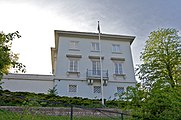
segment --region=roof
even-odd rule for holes
[[[89,38],[98,39],[98,35],[99,35],[98,33],[88,32],[83,32],[71,31],[55,30],[54,29],[55,39],[55,48],[58,48],[58,44],[59,36],[70,37],[76,37],[85,38]],[[112,34],[105,34],[101,33],[101,39],[108,40],[115,40],[122,41],[126,41],[130,42],[130,46],[131,45],[135,38],[135,36],[118,35]]]
[[[32,74],[20,74],[14,73],[16,74],[10,73],[8,75],[4,75],[3,78],[4,79],[9,79],[24,80],[33,80],[48,81],[53,81],[54,77],[53,75],[46,75]]]

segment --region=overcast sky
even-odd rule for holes
[[[22,36],[22,38],[15,40],[13,44],[13,51],[20,54],[19,57],[20,57],[19,61],[26,65],[27,69],[27,73],[40,74],[51,74],[51,60],[50,47],[54,47],[54,30],[80,31],[83,32],[97,32],[97,22],[99,19],[101,26],[101,33],[107,33],[123,35],[132,35],[137,36],[131,47],[132,51],[134,65],[139,64],[140,62],[139,57],[142,50],[148,37],[150,32],[159,28],[175,28],[181,32],[181,0],[0,0],[0,31],[7,33],[12,32],[19,31]]]

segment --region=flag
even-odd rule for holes
[[[99,22],[98,20],[98,28],[97,28],[99,33],[100,33],[100,29]]]

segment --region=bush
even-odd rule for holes
[[[92,100],[87,98],[76,97],[72,98],[64,96],[60,96],[50,95],[40,93],[38,94],[26,92],[11,92],[7,90],[0,90],[0,105],[4,105],[23,106],[34,106],[51,107],[65,107],[70,105],[70,104],[83,106],[88,107],[94,107],[98,108],[102,107],[100,99],[96,99]],[[124,102],[116,101],[107,101],[106,104],[106,106],[111,107],[118,108],[119,106],[123,107],[125,103]]]

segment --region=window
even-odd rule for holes
[[[116,44],[113,44],[112,47],[112,52],[120,52],[121,50],[120,49],[120,45]]]
[[[78,49],[78,43],[80,42],[76,41],[71,41],[70,43],[70,47],[69,45],[70,49]]]
[[[69,85],[69,92],[77,92],[77,85]]]
[[[124,87],[117,87],[117,92],[118,94],[122,94],[124,91]]]
[[[97,42],[92,42],[91,47],[92,50],[95,51],[99,51],[100,50],[99,43]]]
[[[100,75],[101,74],[100,71],[101,73],[100,68],[100,61],[92,61],[92,74],[95,75]]]
[[[122,63],[118,62],[116,62],[114,63],[115,67],[115,74],[123,74],[122,65]]]
[[[69,70],[71,72],[78,72],[78,60],[76,59],[70,59]]]
[[[101,93],[101,86],[94,86],[94,93]]]

